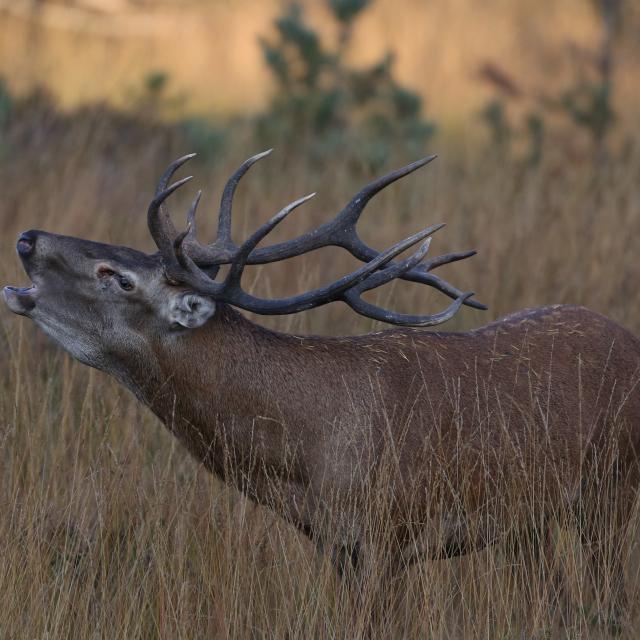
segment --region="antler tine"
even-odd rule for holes
[[[389,173],[371,182],[361,189],[342,210],[336,218],[342,222],[346,222],[349,227],[354,227],[367,204],[380,191],[394,182],[412,173],[418,169],[428,164],[438,157],[435,155],[430,155]]]
[[[400,314],[369,303],[361,299],[360,295],[364,292],[380,286],[414,268],[422,261],[428,250],[431,238],[428,238],[419,251],[401,263],[396,263],[374,273],[361,283],[345,292],[344,301],[359,314],[381,321],[406,326],[433,326],[449,320],[474,293],[461,293],[450,306],[441,313],[425,315]],[[449,254],[433,258],[430,263],[438,262],[441,264],[468,256],[461,254]]]
[[[193,236],[194,238],[197,233],[196,213],[203,191],[199,190],[196,195],[193,201],[187,214],[188,232],[188,236]]]
[[[341,299],[345,291],[355,287],[402,252],[421,241],[433,231],[429,228],[416,233],[377,255],[374,259],[353,272],[323,287],[302,294],[281,299],[264,300],[242,291],[238,282],[233,282],[225,289],[221,300],[246,310],[265,315],[277,315],[294,313],[313,308]],[[420,251],[424,256],[424,246]]]
[[[189,212],[187,229],[177,236],[173,244],[173,249],[177,263],[179,264],[183,271],[177,278],[199,290],[210,295],[222,295],[224,292],[239,286],[248,255],[265,236],[290,213],[302,204],[315,196],[315,192],[295,201],[286,206],[249,237],[237,251],[230,270],[224,283],[213,282],[214,275],[206,275],[191,258],[185,250],[186,239],[192,235],[192,226],[195,221],[195,213],[200,197],[199,191],[192,204]]]
[[[219,212],[217,235],[216,240],[208,245],[200,244],[196,237],[195,226],[192,234],[184,240],[185,249],[196,264],[202,267],[206,267],[214,278],[218,270],[216,266],[232,262],[238,250],[231,237],[232,209],[235,192],[240,180],[255,163],[271,153],[272,148],[247,159],[234,173],[226,183],[221,200]]]
[[[417,252],[402,262],[395,263],[372,274],[368,278],[352,289],[361,293],[383,285],[400,276],[407,271],[413,268],[423,260],[429,249],[432,238],[429,236]]]
[[[269,220],[258,228],[240,247],[233,261],[228,275],[226,281],[228,287],[234,286],[240,282],[248,258],[251,252],[264,238],[270,232],[286,217],[293,211],[316,195],[314,192],[296,200],[287,205]]]
[[[450,253],[441,255],[433,258],[425,262],[421,265],[421,269],[426,272],[445,264],[451,263],[475,256],[478,252],[475,250],[470,250],[470,251]]]
[[[206,272],[198,267],[185,250],[189,245],[189,241],[195,239],[196,227],[196,211],[203,192],[199,190],[193,200],[187,215],[187,226],[186,230],[177,235],[173,243],[173,259],[165,260],[165,273],[170,280],[175,283],[183,282],[190,285],[197,289],[210,294],[219,292],[221,288],[220,284],[213,282],[219,270],[219,266],[208,267]],[[176,270],[176,261],[180,268]]]
[[[460,290],[436,275],[431,273],[426,273],[421,270],[421,266],[419,266],[399,277],[402,279],[430,286],[451,298],[456,299],[465,293]],[[479,310],[486,310],[489,308],[486,305],[469,297],[463,304]]]
[[[173,256],[172,246],[174,240],[178,234],[163,206],[166,199],[175,191],[194,177],[189,176],[180,180],[166,188],[166,183],[171,176],[180,165],[176,164],[181,161],[176,161],[169,168],[162,177],[157,189],[155,195],[148,208],[147,220],[150,233],[163,257],[171,260]],[[183,164],[193,155],[180,158]]]
[[[156,190],[155,197],[159,196],[167,187],[171,178],[177,170],[189,160],[196,156],[196,153],[192,153],[180,157],[169,165],[159,180]]]
[[[187,228],[176,237],[173,243],[174,254],[181,267],[188,270],[190,268],[184,248],[185,242],[194,237],[196,233],[196,213],[201,197],[203,191],[199,190],[194,199],[187,214]]]
[[[464,252],[444,254],[431,259],[404,274],[401,278],[406,280],[429,285],[447,296],[456,300],[466,294],[436,275],[428,272],[440,266],[468,258],[478,253],[474,250]],[[486,310],[488,307],[482,303],[469,298],[462,303],[478,310]]]
[[[269,155],[274,149],[268,149],[249,158],[243,163],[229,179],[226,184],[222,195],[219,213],[218,232],[218,239],[227,242],[231,242],[231,222],[233,201],[236,189],[241,179],[254,164],[261,159]]]
[[[161,177],[156,187],[155,198],[161,195],[162,192],[166,190],[170,180],[177,170],[196,155],[194,152],[180,157],[169,165]],[[177,232],[167,211],[162,206],[158,213],[160,219],[155,226],[160,228],[163,234],[167,236],[172,240],[176,237]]]
[[[474,292],[463,293],[443,311],[435,314],[420,316],[421,315],[402,314],[388,310],[365,301],[359,297],[357,292],[349,291],[345,293],[344,300],[352,309],[361,315],[383,322],[397,325],[422,327],[433,326],[443,323],[451,319],[458,311],[462,305],[474,295]]]

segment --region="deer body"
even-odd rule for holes
[[[479,549],[519,526],[518,510],[532,502],[573,504],[582,494],[585,480],[602,472],[622,488],[612,502],[623,519],[615,535],[622,535],[639,482],[636,454],[640,447],[640,341],[615,323],[583,308],[557,306],[521,312],[467,333],[428,332],[421,328],[399,328],[355,337],[333,338],[288,335],[269,331],[245,319],[233,306],[260,314],[293,313],[340,300],[362,315],[405,327],[433,326],[448,320],[463,306],[485,307],[432,273],[436,267],[471,256],[474,252],[444,254],[424,261],[436,224],[380,253],[363,244],[354,226],[367,203],[381,189],[432,160],[428,157],[379,179],[362,189],[332,221],[291,241],[261,248],[257,246],[284,217],[309,198],[291,203],[238,246],[231,239],[231,206],[238,181],[264,153],[245,161],[223,191],[216,242],[202,246],[195,237],[195,198],[186,231],[178,234],[165,207],[166,198],[188,179],[167,186],[173,174],[190,156],[175,161],[163,176],[148,211],[148,225],[159,251],[151,256],[132,249],[37,231],[24,232],[16,247],[33,287],[5,287],[4,296],[12,312],[29,317],[78,360],[115,376],[155,413],[202,464],[254,500],[273,509],[332,552],[341,571],[356,559],[371,526],[370,507],[383,495],[382,518],[389,524],[398,566],[422,556],[445,557]],[[367,264],[331,284],[297,296],[274,300],[262,300],[242,290],[241,277],[246,265],[273,262],[329,245],[339,245]],[[398,277],[431,286],[454,300],[443,312],[424,316],[398,314],[362,300],[361,294]],[[393,258],[421,240],[422,247],[408,258],[393,262]],[[224,281],[216,281],[220,264],[231,264]],[[599,543],[587,527],[583,535],[588,545]]]
[[[625,425],[630,452],[640,448],[640,395],[639,382],[640,341],[620,326],[582,307],[557,306],[521,312],[467,333],[439,333],[416,329],[394,329],[356,337],[333,338],[292,336],[265,330],[226,306],[201,329],[160,344],[150,344],[139,371],[131,371],[128,358],[113,370],[160,418],[199,462],[258,502],[277,509],[284,518],[311,534],[322,510],[342,513],[333,501],[339,495],[357,511],[349,514],[351,530],[343,533],[346,545],[358,532],[359,489],[373,479],[386,447],[395,447],[398,482],[387,485],[401,521],[410,513],[421,523],[442,506],[442,495],[431,495],[429,470],[442,469],[442,460],[457,461],[462,446],[471,465],[491,451],[494,467],[478,474],[468,508],[480,510],[485,502],[495,499],[485,481],[516,462],[510,447],[535,446],[553,475],[561,464],[570,470],[557,490],[576,498],[583,475],[589,472],[589,450],[598,444],[613,418]],[[441,545],[428,545],[422,551],[430,557],[478,549],[501,535],[497,530],[479,532],[474,541],[464,538],[469,524],[455,517]],[[459,496],[447,491],[446,500],[454,502]],[[455,514],[456,504],[443,505]]]

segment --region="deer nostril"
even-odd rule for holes
[[[31,255],[33,252],[35,247],[36,235],[34,232],[28,231],[21,234],[18,239],[17,244],[17,250],[18,254],[25,257]]]

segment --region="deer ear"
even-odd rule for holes
[[[214,315],[216,307],[215,302],[209,298],[193,293],[183,293],[172,298],[170,303],[169,316],[171,322],[179,324],[184,327],[189,328],[196,328],[203,325]]]

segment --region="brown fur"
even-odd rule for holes
[[[356,560],[370,537],[371,522],[384,520],[392,539],[390,554],[396,567],[424,556],[439,558],[482,548],[509,533],[504,523],[527,525],[532,506],[577,505],[595,477],[582,534],[591,547],[598,542],[595,530],[602,504],[616,506],[616,549],[638,485],[636,453],[640,444],[640,340],[609,319],[580,307],[556,306],[520,312],[465,334],[398,328],[356,337],[336,338],[288,335],[265,330],[227,306],[166,282],[159,258],[132,250],[32,230],[23,236],[22,259],[35,287],[28,289],[5,288],[7,303],[17,313],[29,316],[79,360],[114,375],[148,405],[201,463],[254,500],[268,506],[312,537],[321,548],[330,548],[341,572]],[[618,498],[609,500],[600,479],[617,488]],[[133,285],[124,289],[118,284],[123,276]],[[372,504],[383,517],[370,519]]]
[[[576,496],[594,453],[604,448],[615,427],[624,439],[622,462],[630,467],[640,441],[639,340],[610,320],[580,307],[556,306],[521,312],[468,333],[445,333],[399,328],[352,338],[299,337],[272,332],[253,324],[228,307],[221,308],[213,320],[187,337],[174,352],[157,347],[152,376],[147,361],[140,363],[139,394],[200,462],[217,474],[232,481],[255,500],[274,507],[273,480],[278,480],[280,514],[307,531],[314,526],[320,509],[338,495],[353,501],[355,492],[375,479],[377,465],[390,445],[395,449],[397,475],[388,485],[399,519],[409,511],[419,519],[442,507],[442,500],[463,500],[465,512],[474,512],[494,498],[490,478],[513,482],[511,475],[525,468],[528,479],[542,461],[548,487]],[[467,487],[434,492],[434,473],[452,476],[481,463],[481,468],[467,479]],[[457,541],[466,549],[486,543],[493,535],[486,531],[484,541]],[[451,530],[451,541],[461,537],[461,531]]]

